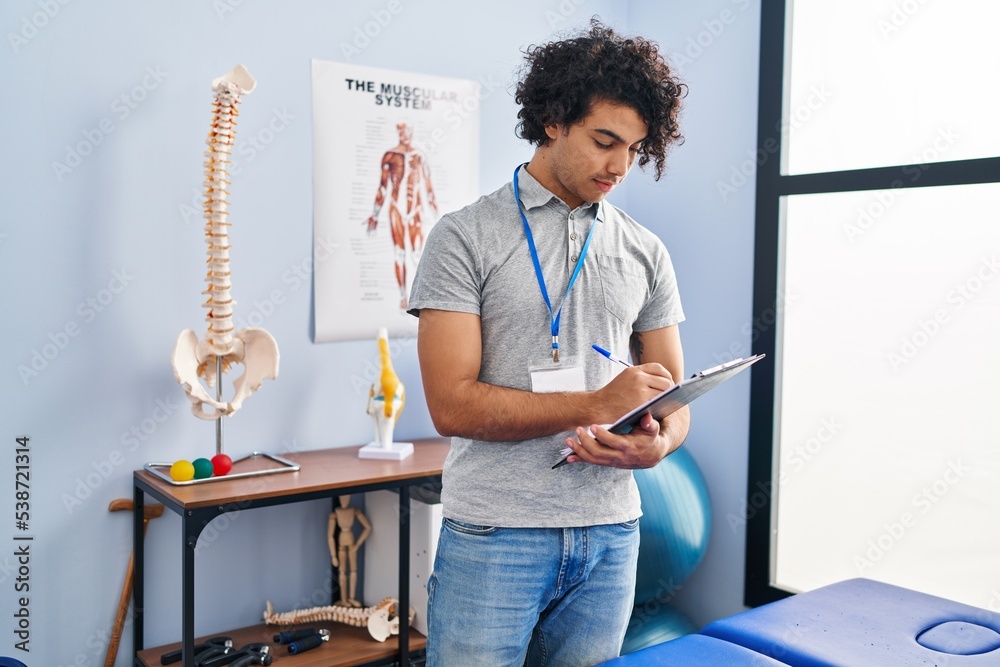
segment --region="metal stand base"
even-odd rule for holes
[[[280,464],[280,467],[256,470],[184,481],[176,481],[168,474],[172,463],[153,462],[145,464],[144,468],[152,474],[172,485],[180,486],[207,483],[287,472],[294,472],[300,469],[299,464],[276,455],[254,451],[249,455],[232,462],[234,468],[240,463],[249,459],[264,457]],[[216,455],[223,455],[224,430],[223,426],[225,415],[220,415],[215,419]],[[216,354],[216,374],[215,378],[216,400],[222,403],[223,363],[223,357]]]
[[[168,473],[172,463],[153,462],[145,464],[144,468],[154,475],[173,485],[189,485],[215,482],[287,472],[294,472],[300,469],[299,464],[276,455],[256,451],[234,462],[234,467],[245,460],[263,457],[279,463],[281,467],[250,471],[210,477],[185,481],[174,481]]]

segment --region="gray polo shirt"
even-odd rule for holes
[[[575,358],[584,368],[588,392],[605,386],[620,370],[619,366],[590,349],[594,343],[625,359],[631,332],[652,330],[679,323],[684,319],[672,264],[662,241],[611,204],[586,204],[572,210],[522,168],[519,174],[519,187],[553,309],[558,307],[592,223],[596,226],[582,269],[563,307],[559,340],[561,357]],[[424,308],[472,313],[481,317],[482,359],[479,381],[530,392],[529,367],[551,359],[550,317],[537,282],[511,183],[463,209],[443,216],[430,231],[410,290],[410,312],[416,315]],[[444,466],[442,498],[444,517],[480,525],[515,527],[565,527],[620,523],[641,515],[638,492],[631,471],[580,463],[553,468],[569,432],[522,441],[482,441],[455,437]]]

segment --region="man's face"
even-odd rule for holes
[[[647,133],[647,125],[633,108],[604,100],[593,100],[589,113],[579,122],[570,126],[556,125],[545,128],[550,140],[546,151],[551,162],[551,172],[560,191],[553,192],[573,208],[585,202],[597,202],[602,200],[623,180],[633,165],[641,144]]]

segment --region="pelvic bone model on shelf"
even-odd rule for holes
[[[217,419],[237,412],[247,398],[259,389],[264,379],[274,379],[278,376],[279,354],[275,339],[265,329],[248,327],[235,332],[232,318],[235,302],[231,295],[231,282],[228,207],[228,167],[234,145],[240,95],[251,93],[257,84],[245,67],[240,65],[211,83],[215,94],[211,127],[208,134],[205,167],[205,235],[208,246],[206,301],[208,328],[205,338],[199,341],[193,329],[181,331],[171,359],[175,377],[192,403],[192,412],[201,419]],[[234,394],[229,402],[211,396],[198,378],[204,378],[208,388],[222,382],[217,367],[219,360],[223,375],[235,364],[243,364],[245,372],[233,382]]]

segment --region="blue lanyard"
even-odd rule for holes
[[[554,362],[559,362],[559,344],[558,340],[561,316],[561,312],[567,298],[578,277],[589,249],[590,243],[597,224],[596,217],[591,226],[566,289],[566,293],[554,314],[553,309],[546,287],[535,244],[519,194],[518,175],[521,165],[514,170],[513,183],[513,188],[530,252],[538,284],[550,315],[553,357]]]

